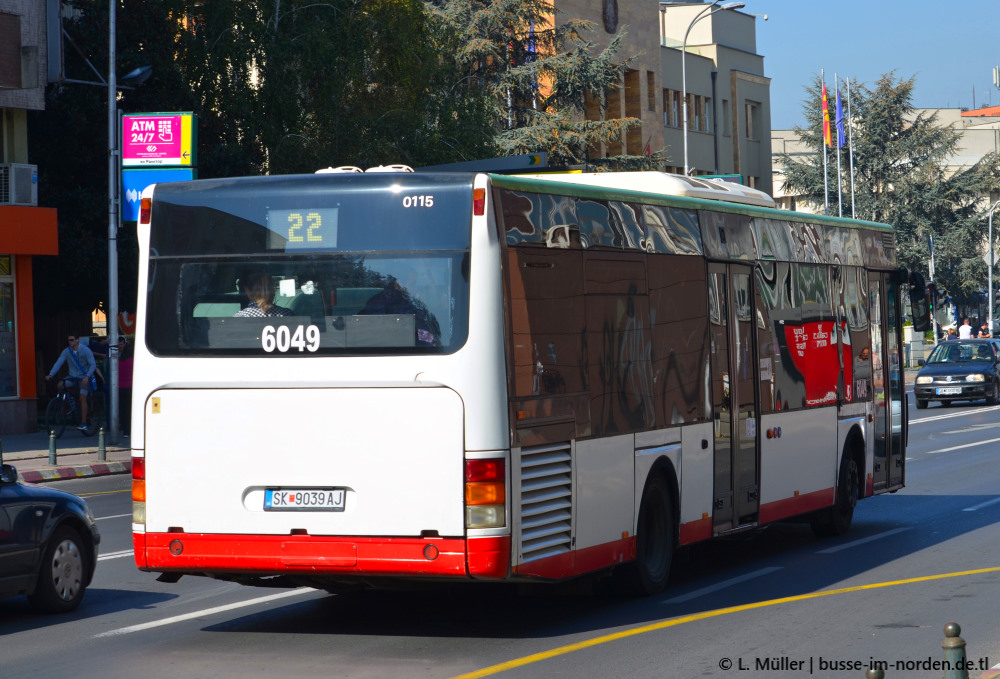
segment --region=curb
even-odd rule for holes
[[[53,467],[48,469],[27,471],[17,474],[20,480],[27,483],[41,483],[51,481],[114,474],[131,473],[132,461],[123,462],[108,462],[62,467]]]

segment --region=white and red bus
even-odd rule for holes
[[[536,175],[360,171],[181,182],[147,188],[139,221],[140,265],[133,396],[133,534],[136,565],[169,581],[190,573],[261,586],[305,585],[328,590],[406,580],[556,581],[589,573],[614,572],[641,593],[664,588],[675,549],[780,520],[806,517],[821,534],[848,530],[857,499],[903,487],[907,412],[899,360],[905,273],[896,268],[894,232],[883,224],[778,211],[768,196],[741,186],[660,173]]]

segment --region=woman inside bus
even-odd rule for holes
[[[250,301],[247,305],[234,315],[234,317],[277,317],[293,315],[291,309],[273,304],[275,293],[275,286],[272,277],[264,270],[256,270],[243,277],[241,281],[243,292]]]

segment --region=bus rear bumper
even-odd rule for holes
[[[215,574],[284,575],[298,574],[355,577],[452,577],[501,578],[508,576],[510,560],[510,539],[506,537],[472,538],[339,537],[300,535],[245,535],[170,533],[133,533],[136,566],[143,571]]]

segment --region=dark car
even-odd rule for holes
[[[936,346],[916,376],[914,391],[917,408],[926,408],[930,401],[952,402],[985,399],[988,405],[1000,404],[1000,374],[998,370],[998,363],[1000,344],[994,339],[973,339],[941,342]]]
[[[19,483],[16,468],[0,461],[0,597],[27,595],[33,607],[46,612],[67,612],[75,609],[80,603],[95,571],[100,536],[92,513],[84,500],[67,492]]]

